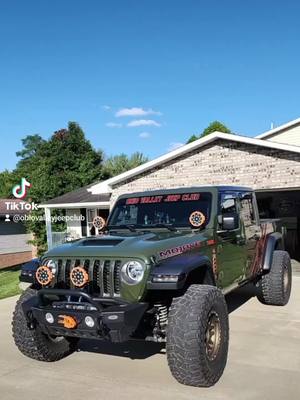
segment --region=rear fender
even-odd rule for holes
[[[264,256],[263,267],[263,271],[268,273],[271,269],[273,258],[274,249],[275,250],[279,250],[283,249],[283,238],[281,233],[277,232],[272,232],[268,237],[265,250]]]

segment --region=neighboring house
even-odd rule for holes
[[[68,239],[76,239],[85,236],[96,235],[98,232],[93,225],[93,220],[97,214],[106,219],[108,215],[110,206],[110,193],[104,194],[92,194],[89,190],[94,185],[90,185],[49,200],[45,205],[40,205],[45,208],[48,244],[49,247],[53,247]],[[48,221],[49,221],[51,214],[51,209],[64,209],[66,214],[70,219],[67,223],[67,232],[52,232],[51,225]],[[81,216],[83,220],[79,220]]]
[[[273,141],[275,142],[288,144],[293,145],[300,146],[300,118],[295,120],[294,120],[287,123],[257,136],[257,138],[262,139]]]
[[[237,135],[215,132],[124,173],[104,181],[54,199],[42,205],[48,218],[52,208],[64,208],[69,213],[76,212],[88,216],[85,224],[68,225],[67,232],[76,231],[78,236],[83,236],[97,234],[97,230],[91,228],[94,215],[106,216],[109,209],[120,194],[148,190],[187,186],[226,184],[244,185],[256,188],[261,215],[265,217],[282,217],[288,229],[288,248],[294,257],[300,258],[300,118],[289,123],[253,138]],[[49,247],[53,247],[51,225],[47,222],[48,243]],[[78,191],[81,197],[76,200]]]
[[[27,234],[24,224],[21,222],[14,222],[14,216],[17,214],[21,216],[28,214],[25,210],[7,210],[7,202],[17,204],[24,201],[13,199],[0,199],[0,269],[5,267],[17,265],[32,259],[35,254],[35,250],[32,245],[28,245],[28,241],[32,238],[31,234]]]

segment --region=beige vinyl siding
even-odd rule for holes
[[[265,139],[266,140],[281,143],[297,146],[300,146],[300,124],[281,132],[276,133]]]
[[[13,234],[11,235],[0,235],[0,254],[4,254],[33,251],[32,250],[32,245],[27,243],[29,242],[27,241],[32,240],[32,235],[30,234]]]

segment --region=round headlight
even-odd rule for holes
[[[125,263],[122,268],[122,278],[129,284],[136,284],[141,282],[144,276],[145,267],[139,262],[137,261],[130,261],[126,263]]]
[[[53,259],[52,261],[51,259],[47,261],[46,264],[51,270],[52,274],[55,275],[57,271],[57,264]]]

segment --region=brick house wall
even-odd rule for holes
[[[0,269],[18,265],[31,260],[34,257],[31,250],[27,252],[22,252],[7,254],[0,254]]]
[[[248,186],[258,189],[300,187],[300,154],[281,150],[267,148],[221,139],[184,155],[120,184],[114,185],[111,201],[112,206],[118,196],[125,193],[148,190],[197,185],[230,184]]]
[[[0,269],[21,264],[30,260],[36,256],[36,248],[27,242],[33,238],[31,234],[9,234],[7,235],[0,235]],[[13,222],[10,223],[13,224]]]

